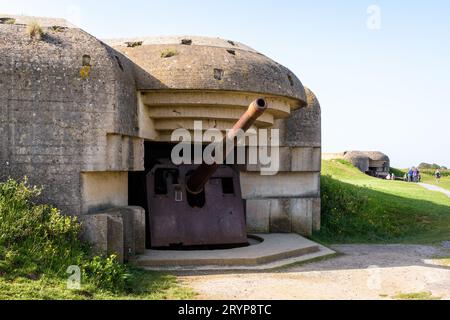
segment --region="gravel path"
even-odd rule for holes
[[[287,300],[292,299],[390,299],[399,294],[429,292],[434,296],[444,299],[450,299],[450,267],[435,257],[450,256],[450,250],[446,242],[440,247],[413,245],[338,245],[331,248],[343,254],[338,257],[273,272],[220,274],[214,273],[197,273],[180,275],[180,280],[199,294],[198,299],[243,299],[247,300],[260,299],[266,300],[275,299]]]
[[[449,197],[450,197],[450,191],[447,190],[438,186],[422,183],[420,183],[418,184],[425,188],[431,191],[435,191],[444,193],[445,194]]]

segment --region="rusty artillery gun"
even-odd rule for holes
[[[231,167],[215,163],[211,164],[204,163],[199,166],[191,165],[156,165],[147,176],[148,204],[150,209],[149,216],[149,225],[152,247],[169,247],[218,246],[237,246],[247,244],[246,219],[240,184],[239,174]],[[240,132],[246,132],[265,111],[268,107],[266,100],[261,98],[251,103],[248,109],[228,133],[225,138],[226,142],[234,141]],[[225,159],[229,156],[226,152]]]

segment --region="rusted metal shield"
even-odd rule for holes
[[[189,176],[197,167],[189,165],[175,166],[155,166],[147,177],[149,216],[149,225],[152,247],[222,245],[239,245],[247,242],[247,238],[244,207],[241,195],[239,176],[231,167],[221,166],[206,184],[202,195],[195,201],[189,201],[190,194],[186,191],[186,182]],[[204,203],[204,206],[191,206],[197,202]]]

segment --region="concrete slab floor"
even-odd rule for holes
[[[265,241],[257,243],[247,247],[222,250],[174,251],[176,250],[149,250],[143,255],[137,257],[135,264],[140,267],[150,270],[179,271],[191,271],[224,270],[228,271],[235,270],[267,270],[330,255],[336,252],[307,239],[296,234],[263,234],[265,235],[255,235]]]

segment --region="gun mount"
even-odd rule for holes
[[[241,192],[239,174],[233,168],[215,163],[211,164],[204,163],[199,166],[189,165],[156,165],[147,176],[148,204],[151,209],[149,223],[151,242],[153,247],[179,247],[225,245],[243,245],[247,243],[247,237],[244,205]],[[226,142],[234,141],[240,132],[246,132],[268,108],[266,100],[261,98],[252,102],[247,110],[224,138]],[[226,159],[229,154],[225,154]]]

